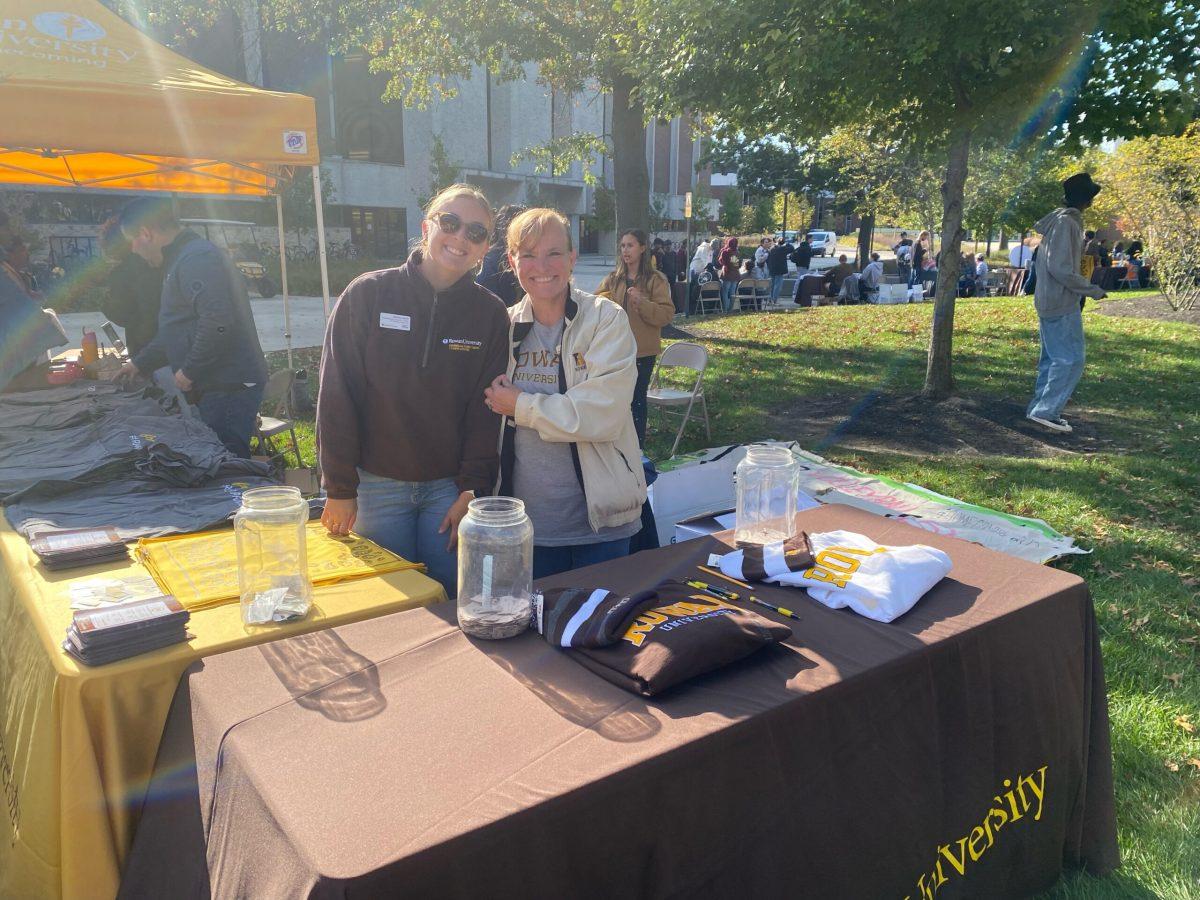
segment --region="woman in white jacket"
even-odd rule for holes
[[[639,531],[646,486],[630,405],[636,380],[636,344],[625,313],[617,304],[571,287],[571,276],[577,255],[572,245],[568,220],[554,209],[526,210],[509,225],[507,240],[511,266],[526,294],[510,311],[512,350],[506,371],[484,392],[487,405],[502,416],[500,493],[522,499],[535,528],[534,577],[540,577],[627,555],[631,537]]]

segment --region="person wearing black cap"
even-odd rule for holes
[[[1083,243],[1082,211],[1090,206],[1101,188],[1088,173],[1077,173],[1063,182],[1065,204],[1038,222],[1035,228],[1042,236],[1035,262],[1035,307],[1038,314],[1041,349],[1037,380],[1025,417],[1052,431],[1066,433],[1073,430],[1061,414],[1079,381],[1084,369],[1085,355],[1081,297],[1103,298],[1107,294],[1080,274]]]

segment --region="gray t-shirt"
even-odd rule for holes
[[[516,429],[513,486],[515,496],[524,502],[526,511],[534,527],[534,544],[541,546],[560,546],[602,542],[631,536],[641,529],[640,519],[626,525],[593,531],[588,520],[586,499],[576,474],[569,443],[544,441],[535,429],[517,425]],[[556,326],[545,326],[536,322],[520,346],[512,380],[515,387],[527,393],[554,394],[559,392],[559,351],[565,323],[561,321]]]

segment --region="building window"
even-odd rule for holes
[[[398,103],[385,103],[381,98],[387,82],[386,76],[369,73],[367,57],[360,55],[336,58],[333,63],[334,103],[336,119],[336,133],[339,153],[345,158],[398,165],[404,165],[403,128],[403,106]]]
[[[399,208],[347,207],[346,218],[351,234],[351,241],[360,252],[375,259],[392,260],[404,259],[407,255],[408,246],[406,209]]]

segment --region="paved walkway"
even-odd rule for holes
[[[325,324],[321,297],[293,296],[289,300],[293,349],[322,346]],[[281,297],[270,299],[253,299],[251,303],[263,350],[268,352],[286,349],[284,303]],[[574,281],[580,289],[593,292],[614,265],[613,256],[586,255],[579,258],[574,273]],[[61,315],[61,320],[73,346],[78,346],[83,330],[91,330],[99,333],[105,318],[100,312],[83,312]],[[836,260],[818,258],[813,260],[813,268],[825,268],[833,265]]]

